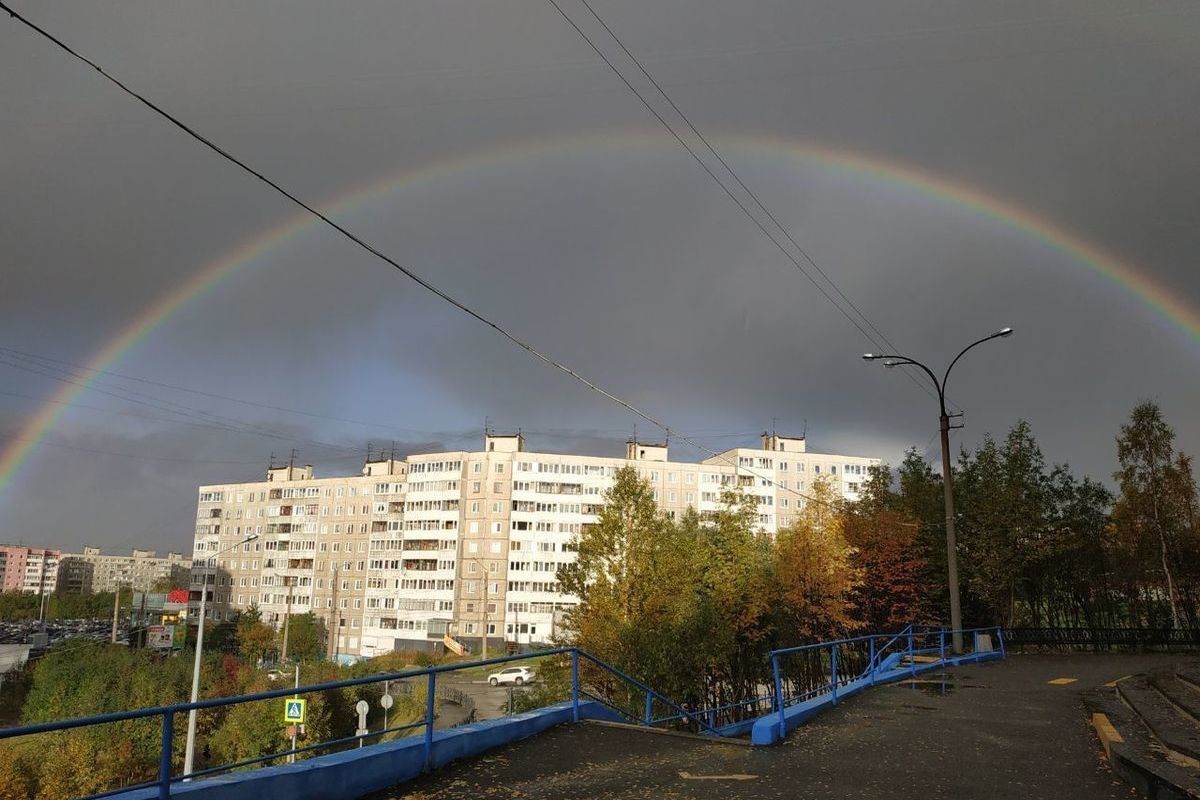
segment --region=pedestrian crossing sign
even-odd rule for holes
[[[306,704],[306,700],[295,698],[285,698],[284,719],[284,723],[297,724],[303,724],[305,720]]]

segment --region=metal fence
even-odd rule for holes
[[[851,685],[874,685],[877,681],[891,679],[899,672],[907,671],[914,674],[920,669],[953,663],[959,660],[999,652],[1003,657],[1007,633],[998,626],[963,630],[964,653],[954,654],[951,647],[954,631],[926,626],[909,625],[894,634],[874,634],[775,650],[770,653],[773,687],[772,710],[779,714],[782,727],[785,708],[827,695],[835,705],[839,692]]]
[[[1017,627],[1004,629],[1008,646],[1031,650],[1069,651],[1074,650],[1107,651],[1112,650],[1200,650],[1200,629],[1067,627]]]
[[[138,727],[143,741],[157,739],[158,766],[156,779],[129,783],[85,798],[92,800],[139,788],[158,787],[158,798],[170,798],[172,786],[179,782],[322,750],[331,751],[382,741],[385,734],[423,734],[425,764],[431,763],[435,717],[435,702],[438,697],[460,702],[466,698],[455,688],[438,685],[439,674],[552,656],[570,660],[570,695],[574,722],[579,720],[580,702],[591,698],[638,724],[680,726],[707,733],[718,733],[701,714],[690,712],[634,678],[579,648],[565,647],[524,654],[397,672],[229,697],[117,712],[66,720],[0,729],[0,740],[113,724]],[[326,741],[197,770],[186,775],[175,772],[177,725],[182,729],[189,711],[230,707],[242,704],[296,697],[345,688],[385,683],[410,686],[424,682],[425,706],[423,718],[413,723]],[[629,714],[629,699],[639,696],[646,715]],[[148,729],[157,722],[157,737]]]

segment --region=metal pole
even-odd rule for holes
[[[199,687],[202,659],[203,638],[206,604],[208,568],[211,559],[205,559],[202,575],[201,597],[198,616],[197,636],[194,657],[194,661],[190,702],[194,703],[198,701]],[[184,767],[183,773],[186,781],[193,770],[196,726],[197,720],[197,709],[193,708],[189,710]]]
[[[579,692],[580,688],[579,679],[579,656],[577,648],[571,651],[571,671],[572,693],[573,717],[573,722],[579,722],[580,717],[579,700]]]
[[[831,645],[831,684],[832,704],[836,706],[837,700],[837,645]]]
[[[786,735],[786,726],[784,700],[779,665],[779,656],[775,653],[772,657],[772,665],[773,677],[777,707],[779,718],[779,733],[781,739]]]
[[[424,741],[424,761],[426,770],[432,769],[433,765],[432,753],[433,731],[435,706],[436,672],[430,671],[427,676],[426,723]]]
[[[281,666],[286,662],[287,656],[291,604],[293,588],[291,582],[288,585],[289,590],[287,598],[283,635],[282,649],[280,659]]]
[[[114,601],[110,640],[112,644],[117,644],[118,622],[119,610],[120,588],[120,583],[115,584]]]
[[[869,641],[869,670],[870,672],[869,683],[872,687],[875,683],[875,674],[876,670],[875,657],[875,639],[871,638]]]
[[[645,693],[645,725],[650,727],[652,716],[652,697],[650,691],[647,689]]]
[[[950,423],[943,402],[942,412],[940,416],[940,434],[942,459],[948,579],[948,587],[950,604],[952,639],[952,649],[955,655],[963,653],[962,627],[957,560],[953,477],[951,465],[949,438]]]
[[[483,600],[483,638],[481,652],[482,660],[488,660],[488,576],[485,568],[483,575],[484,583],[482,596]],[[476,562],[484,566],[477,558]]]
[[[171,761],[173,745],[173,724],[174,712],[167,711],[162,716],[162,725],[158,793],[159,800],[166,800],[170,797],[171,773]]]
[[[288,756],[288,763],[294,763],[295,759],[295,754],[297,739],[298,725],[292,725],[293,731],[291,738],[291,751]],[[299,684],[299,663],[295,668],[295,679],[294,688],[298,690]],[[293,696],[298,699],[298,692]],[[360,744],[361,747],[361,739]]]

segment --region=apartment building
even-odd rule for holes
[[[47,548],[33,548],[20,545],[0,545],[0,590],[7,592],[17,592],[37,594],[50,593],[55,590],[61,551]]]
[[[490,647],[550,641],[561,624],[562,613],[578,600],[562,592],[555,577],[560,564],[574,560],[573,539],[597,518],[618,469],[632,465],[650,484],[660,508],[674,517],[693,507],[703,516],[718,512],[723,488],[738,487],[756,498],[759,529],[771,534],[792,522],[814,480],[827,480],[844,497],[854,501],[869,469],[879,459],[807,452],[804,438],[764,434],[759,448],[734,448],[698,463],[669,461],[666,444],[629,441],[624,458],[528,452],[522,435],[487,434],[482,451],[434,453],[367,462],[361,475],[317,479],[310,466],[269,469],[265,481],[200,487],[194,552],[193,605],[199,600],[200,572],[209,563],[209,613],[214,620],[256,603],[267,621],[278,626],[286,613],[315,612],[338,634],[331,638],[331,654],[341,658],[369,657],[398,649],[427,649],[448,633],[476,649],[486,635]],[[252,534],[260,537],[251,543],[236,544]]]
[[[170,552],[161,558],[156,551],[134,549],[130,555],[104,554],[96,547],[84,547],[82,553],[68,553],[61,556],[58,575],[58,590],[81,593],[116,591],[117,587],[132,588],[136,591],[150,591],[159,579],[171,580],[181,586],[187,585],[193,559],[178,553]]]

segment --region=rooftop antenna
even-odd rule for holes
[[[275,455],[273,451],[271,451],[269,457],[269,464],[268,471],[273,470],[275,467],[274,463]]]
[[[771,434],[773,438],[777,436],[776,430],[777,417],[772,417]]]
[[[370,463],[372,459],[372,444],[369,440],[367,443],[367,455],[366,459],[367,463]]]
[[[389,453],[389,460],[394,461],[395,459],[395,440],[391,440],[391,445]]]
[[[485,437],[491,435],[490,416],[485,416],[484,425],[484,429]]]
[[[806,440],[807,428],[807,421],[805,418],[803,421],[802,435],[801,438]]]
[[[288,465],[289,469],[289,481],[291,478],[291,472],[294,467],[294,465],[296,454],[296,450],[293,448],[291,452]]]

